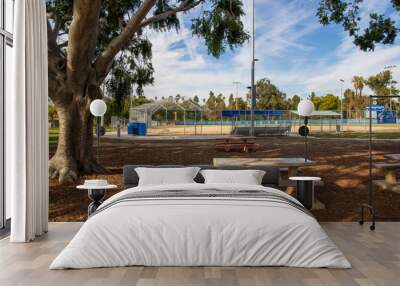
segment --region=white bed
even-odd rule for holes
[[[128,189],[111,197],[100,206],[99,212],[87,220],[73,239],[51,264],[50,269],[106,267],[112,267],[133,265],[156,266],[277,266],[351,268],[350,264],[314,218],[297,207],[281,201],[272,199],[237,197],[199,197],[181,196],[124,200],[122,198],[148,191],[161,192],[174,190],[206,193],[210,190],[225,191],[263,191],[270,195],[284,198],[289,201],[299,204],[295,199],[281,191],[260,186],[231,184],[201,184],[194,183],[157,186],[145,186]]]

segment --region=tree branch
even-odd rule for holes
[[[68,85],[75,95],[80,95],[84,96],[85,90],[82,90],[86,85],[88,79],[88,75],[91,73],[93,61],[95,53],[98,28],[98,24],[102,0],[76,0],[73,4],[73,16],[69,31],[67,53],[67,75]]]
[[[197,6],[203,2],[203,0],[198,0],[194,2],[188,0],[183,2],[176,8],[154,16],[149,18],[145,19],[146,16],[150,10],[155,4],[156,0],[147,0],[139,9],[137,13],[132,17],[125,28],[120,35],[113,39],[107,48],[103,52],[96,62],[95,65],[98,81],[100,83],[104,80],[108,73],[113,60],[117,53],[126,45],[133,35],[137,32],[142,28],[158,21],[165,19],[179,12],[184,12],[189,10]]]
[[[53,31],[53,37],[57,38],[59,34],[62,24],[62,22],[60,18],[61,17],[56,16],[55,19]]]
[[[108,72],[112,62],[114,58],[123,47],[128,43],[131,38],[141,27],[141,23],[151,9],[155,4],[157,0],[146,0],[139,8],[135,15],[131,18],[126,26],[122,32],[115,38],[109,44],[98,58],[95,63],[95,68],[97,76],[97,80],[100,84],[104,80]]]
[[[142,28],[156,22],[163,20],[180,12],[185,12],[197,6],[203,2],[204,1],[200,0],[192,3],[189,3],[192,1],[186,1],[184,2],[176,8],[157,15],[156,15],[145,20],[141,23],[141,28]]]

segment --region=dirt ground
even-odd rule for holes
[[[132,141],[114,141],[109,139],[102,143],[100,161],[110,172],[106,174],[94,175],[85,175],[80,178],[81,182],[90,178],[106,178],[110,183],[118,185],[119,189],[108,193],[108,196],[122,190],[122,167],[127,164],[151,164],[155,165],[168,164],[211,164],[212,158],[217,157],[302,157],[304,150],[303,139],[296,137],[270,137],[257,139],[257,143],[261,144],[261,150],[251,154],[218,152],[214,148],[215,140],[201,141],[174,140]],[[326,205],[326,209],[312,212],[319,221],[354,221],[359,219],[360,209],[361,204],[367,201],[368,168],[368,144],[367,140],[345,139],[322,139],[312,138],[310,142],[311,159],[317,161],[318,165],[302,169],[302,174],[322,177],[325,185],[316,189],[316,197]],[[80,221],[85,220],[89,200],[85,191],[75,189],[75,185],[59,186],[57,180],[50,180],[50,207],[49,211],[50,221]],[[375,191],[375,202],[379,215],[386,217],[400,217],[400,194],[383,191]],[[383,157],[383,153],[400,153],[400,141],[392,140],[375,140],[374,145],[374,162],[389,161]],[[374,169],[374,175],[378,177],[383,175]],[[51,153],[55,151],[55,146],[50,146]]]

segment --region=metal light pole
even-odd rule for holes
[[[97,141],[97,161],[99,164],[99,152],[100,146],[101,126],[101,117],[105,114],[107,110],[107,106],[105,102],[104,101],[100,99],[95,99],[97,100],[92,101],[90,105],[90,111],[92,115],[96,117],[97,121],[96,129]]]
[[[235,86],[236,92],[236,97],[235,104],[236,110],[240,109],[238,107],[238,101],[239,87],[241,83],[242,82],[236,81],[234,81],[233,84]]]
[[[251,114],[250,112],[251,118],[251,123],[250,136],[254,136],[255,132],[254,133],[255,121],[254,115],[256,106],[256,98],[255,77],[255,63],[258,59],[255,59],[255,0],[253,0],[252,3],[252,11],[253,17],[252,22],[253,20],[252,35],[252,55],[251,76]]]
[[[341,123],[341,127],[343,123],[343,100],[344,96],[343,92],[343,88],[345,81],[343,79],[339,79],[339,80],[341,83],[340,101],[340,107]]]
[[[307,138],[309,130],[307,126],[309,121],[308,121],[310,116],[311,116],[315,108],[313,103],[309,100],[304,100],[300,101],[297,107],[298,112],[299,116],[303,116],[304,118],[304,126],[301,127],[299,131],[301,135],[305,137],[305,162],[309,161],[308,160],[309,155],[308,144],[308,138]]]
[[[248,120],[247,117],[247,110],[250,110],[251,113],[251,92],[252,88],[251,86],[247,86],[248,91],[248,95],[246,95],[246,107],[245,118],[246,122]],[[250,107],[249,108],[249,103],[250,103]],[[249,95],[250,97],[247,96]],[[250,102],[249,101],[250,98]]]

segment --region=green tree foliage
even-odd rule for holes
[[[112,71],[110,76],[106,82],[105,86],[106,86],[107,95],[113,98],[111,109],[111,112],[115,115],[119,115],[122,111],[125,99],[131,96],[132,92],[132,87],[133,81],[130,70],[122,69],[117,65]]]
[[[323,25],[327,25],[331,23],[341,24],[350,36],[354,38],[354,44],[360,47],[361,50],[368,51],[374,50],[377,44],[393,44],[399,31],[395,21],[397,15],[393,16],[392,18],[375,12],[370,13],[368,26],[364,29],[361,26],[361,21],[363,20],[360,16],[360,6],[368,4],[369,0],[321,0],[317,11],[317,15],[320,21]],[[396,12],[400,11],[400,0],[390,0]],[[384,1],[390,1],[388,0],[381,0]]]
[[[226,108],[225,97],[221,93],[216,96],[214,92],[210,91],[208,99],[206,101],[206,107],[208,111],[208,119],[211,120],[219,120],[220,118],[220,111],[224,110]]]
[[[91,101],[103,97],[102,84],[110,85],[110,95],[116,97],[116,108],[120,111],[127,95],[127,86],[133,85],[138,95],[143,95],[143,86],[153,83],[152,46],[147,36],[150,30],[162,32],[180,28],[180,15],[197,7],[198,11],[190,13],[192,24],[192,34],[203,39],[210,55],[218,57],[228,49],[232,49],[248,40],[249,36],[245,30],[241,19],[244,13],[242,0],[73,0],[46,0],[47,10],[47,28],[49,87],[49,95],[60,116],[60,134],[57,149],[49,163],[49,174],[54,178],[59,176],[59,183],[76,182],[80,173],[103,172],[104,168],[99,165],[93,151],[93,121],[89,109]],[[112,75],[122,75],[121,79]]]
[[[232,49],[242,44],[249,39],[249,35],[244,30],[244,26],[240,19],[241,16],[244,16],[243,5],[241,0],[215,0],[209,1],[213,8],[211,11],[207,10],[202,12],[199,17],[192,20],[192,28],[193,34],[204,39],[209,53],[210,54],[217,58],[225,51],[227,46],[228,46]]]
[[[137,96],[133,96],[132,100],[131,101],[131,107],[139,106],[147,103],[153,102],[153,100],[147,98],[143,95],[139,95]]]
[[[365,96],[363,96],[363,91],[365,84],[365,79],[361,76],[354,76],[352,79],[353,86],[355,91],[354,103],[352,104],[354,107],[356,113],[356,117],[362,117],[364,113],[364,110],[368,104],[368,98]]]
[[[248,108],[248,104],[247,103],[243,98],[239,97],[240,98],[236,98],[235,100],[237,103],[238,109],[241,110],[246,110]]]
[[[107,114],[106,112],[107,119],[111,118],[111,116],[118,116],[127,119],[129,118],[129,108],[152,102],[153,100],[147,98],[143,95],[138,95],[140,96],[126,97],[125,97],[120,101],[114,98],[111,98],[111,99],[107,101],[108,109]],[[107,120],[105,121],[109,121],[111,120]]]
[[[397,81],[393,80],[392,72],[389,70],[385,70],[373,76],[370,76],[365,82],[366,85],[372,90],[374,94],[378,96],[399,95],[399,91],[396,86],[397,82]],[[388,98],[382,98],[384,99],[379,99],[377,100],[379,104],[383,104],[384,105],[389,104],[390,99]]]
[[[110,69],[111,77],[116,74],[120,74],[123,69],[125,71],[124,80],[137,84],[137,91],[140,95],[144,86],[153,83],[153,67],[151,61],[152,56],[151,43],[143,33],[138,33],[136,36],[131,38],[126,45],[123,46],[113,62]],[[99,17],[99,24],[94,57],[98,57],[114,38],[118,36],[126,26],[130,18],[125,16],[136,12],[142,1],[135,0],[133,1],[126,0],[112,0],[108,1],[103,1]],[[68,35],[73,13],[73,1],[65,0],[47,0],[46,2],[50,23],[53,23],[56,31],[63,35]],[[68,38],[64,36],[65,41],[60,45],[62,54],[68,55],[67,49]],[[113,79],[108,79],[105,84],[112,84]],[[121,105],[124,98],[117,98]]]
[[[288,99],[288,105],[291,111],[292,110],[297,110],[297,107],[299,103],[301,100],[301,98],[297,95],[295,93],[295,95]]]
[[[236,106],[236,101],[233,94],[230,94],[228,100],[228,104],[227,108],[230,109],[235,110],[233,109],[237,109]]]
[[[271,109],[273,110],[278,109],[287,109],[288,105],[286,99],[286,94],[279,90],[278,87],[271,83],[270,79],[264,78],[257,81],[256,85],[257,95],[256,93],[257,101],[257,109]]]
[[[397,82],[393,80],[392,73],[389,69],[384,71],[377,74],[378,75],[371,76],[365,81],[366,85],[373,91],[375,95],[382,96],[387,96],[391,94],[393,95],[397,95],[399,94],[399,90],[397,89],[395,85]]]
[[[369,101],[368,97],[354,91],[350,89],[346,89],[344,93],[343,106],[343,110],[345,113],[347,118],[362,118],[364,115],[364,111],[367,106],[368,106],[369,102]]]
[[[322,96],[322,98],[321,102],[319,106],[319,110],[327,110],[338,111],[340,108],[340,101],[338,97],[332,94],[327,94],[324,96]]]
[[[313,102],[315,110],[319,110],[320,106],[322,103],[322,99],[319,95],[318,97],[315,92],[311,92],[310,97],[309,99]]]
[[[315,110],[329,110],[336,111],[340,110],[340,101],[339,97],[332,94],[327,94],[323,96],[317,96],[313,91],[310,96],[310,100],[314,103]]]
[[[362,96],[362,92],[364,87],[365,79],[361,76],[354,76],[352,79],[353,86],[355,90],[356,94],[357,95]]]
[[[143,26],[162,32],[173,29],[180,30],[180,23],[177,13],[186,11],[202,5],[202,12],[196,17],[192,19],[192,33],[204,40],[210,54],[217,57],[226,51],[226,47],[233,49],[249,39],[249,35],[244,29],[241,19],[244,13],[242,0],[158,0],[152,13],[154,17]],[[152,46],[145,33],[141,30],[129,39],[127,44],[123,45],[112,65],[112,69],[124,69],[129,71],[130,80],[137,85],[137,93],[142,94],[143,86],[153,83],[153,67],[151,62],[152,52]],[[141,0],[108,0],[102,2],[99,17],[99,24],[94,57],[98,56],[109,46],[111,42],[125,30],[132,17],[145,1]],[[61,35],[68,35],[73,13],[73,1],[67,0],[46,0],[47,9],[50,22]],[[63,53],[67,54],[66,47],[69,41],[65,41],[60,45]]]
[[[49,104],[48,109],[48,119],[51,125],[51,127],[55,126],[55,122],[58,117],[57,118],[57,113],[56,108],[52,105]]]
[[[48,110],[48,115],[49,121],[53,121],[56,117],[57,113],[55,108],[54,105],[50,105],[49,103]]]
[[[352,111],[355,110],[356,100],[356,96],[354,91],[350,89],[346,89],[344,93],[343,104],[343,111],[347,114],[346,118],[349,118]]]
[[[233,110],[245,110],[247,107],[247,102],[242,98],[241,97],[235,98],[233,94],[230,94],[228,101],[228,103],[227,108]]]

